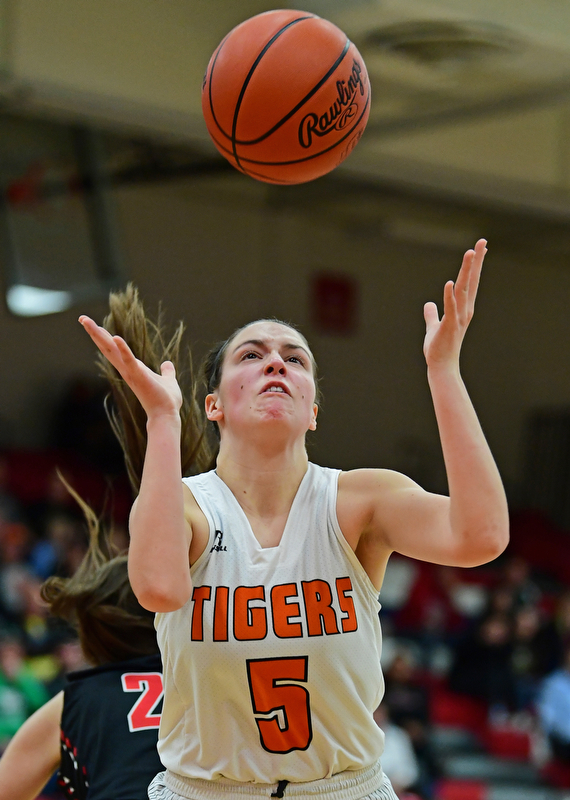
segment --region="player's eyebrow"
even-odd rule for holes
[[[263,348],[267,348],[267,343],[265,340],[251,339],[242,342],[234,348],[234,353],[245,346],[251,345]],[[309,360],[311,360],[310,354],[304,346],[298,343],[286,342],[280,345],[287,350],[300,350],[304,352]]]

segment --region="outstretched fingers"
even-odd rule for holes
[[[462,263],[455,285],[454,293],[458,308],[458,312],[461,317],[466,317],[467,322],[472,318],[484,258],[487,251],[486,247],[487,243],[485,239],[480,239],[476,244],[474,249],[470,249],[465,253]]]
[[[424,308],[424,318],[426,325],[427,331],[435,325],[439,324],[439,315],[437,306],[435,302],[430,301],[425,303]]]
[[[80,315],[79,321],[99,350],[119,372],[126,379],[125,372],[134,364],[136,360],[131,350],[123,339],[118,336],[113,336],[104,328],[98,325],[89,317],[85,315]]]
[[[450,280],[444,285],[443,296],[443,314],[440,323],[443,324],[445,329],[449,329],[451,325],[454,326],[458,323],[460,315],[460,308],[458,308],[458,304],[456,296],[456,284]]]
[[[177,384],[176,369],[174,365],[171,361],[164,361],[160,366],[160,373],[162,378],[166,380],[170,384]]]
[[[142,361],[136,358],[126,341],[120,336],[113,336],[104,328],[98,325],[89,317],[83,315],[78,319],[102,354],[118,372],[136,396],[149,417],[153,414],[178,412],[182,403],[182,396],[176,377],[176,371],[173,363],[169,361],[162,363],[159,374]]]
[[[467,251],[464,255],[456,282],[449,281],[444,285],[443,300],[443,313],[440,320],[436,304],[432,302],[424,304],[424,317],[426,324],[426,335],[424,341],[424,353],[429,367],[437,363],[454,362],[458,359],[463,339],[473,313],[482,265],[486,251],[486,241],[482,239],[476,243],[475,248]]]

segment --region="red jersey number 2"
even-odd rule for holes
[[[246,661],[253,709],[263,748],[269,752],[282,754],[297,750],[307,750],[312,739],[312,731],[309,693],[305,687],[298,685],[307,681],[308,669],[308,656],[269,659],[252,659]]]
[[[160,714],[154,712],[163,695],[163,682],[161,673],[124,673],[121,675],[123,691],[128,692],[141,692],[140,696],[135,702],[128,714],[128,723],[130,732],[152,729],[158,729],[160,721]]]

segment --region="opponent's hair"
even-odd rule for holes
[[[139,656],[158,653],[158,648],[154,626],[154,615],[139,604],[130,586],[127,570],[127,555],[116,553],[111,540],[110,531],[102,525],[92,509],[84,502],[60,474],[59,477],[83,510],[88,529],[89,543],[85,556],[75,573],[69,578],[54,576],[47,579],[41,587],[41,596],[48,604],[52,613],[68,622],[77,633],[84,655],[88,661],[95,665],[126,660]]]

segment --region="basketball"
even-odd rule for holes
[[[276,184],[297,184],[313,180],[333,170],[348,157],[364,132],[370,109],[370,85],[365,64],[357,49],[337,26],[311,13],[292,10],[273,10],[252,17],[231,30],[214,51],[205,73],[202,90],[202,107],[207,129],[217,149],[238,170],[260,181]]]

